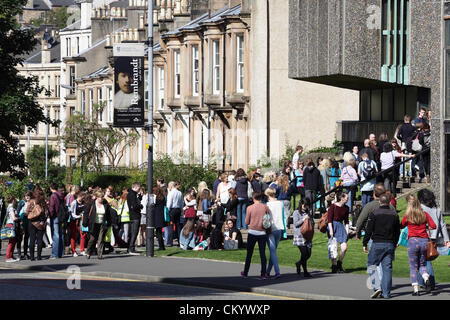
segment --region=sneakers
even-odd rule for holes
[[[73,253],[73,257],[78,257],[78,255],[75,251],[75,253]]]
[[[377,289],[370,297],[370,298],[374,299],[379,297],[382,292],[382,291],[381,289]]]
[[[246,274],[242,271],[240,274],[243,279],[247,279],[248,277],[249,276],[245,275]]]
[[[83,256],[86,256],[85,250],[84,252],[83,250],[80,254]]]
[[[265,280],[268,278],[264,275],[262,275],[258,277],[257,280]]]
[[[270,278],[273,279],[277,279],[281,277],[281,274],[280,273],[276,273],[273,277]]]
[[[129,251],[128,254],[131,255],[137,256],[141,254],[135,251]]]
[[[19,261],[19,259],[9,258],[11,259],[6,259],[7,264],[8,263],[11,263]]]

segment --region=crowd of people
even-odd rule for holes
[[[373,297],[390,297],[393,260],[401,229],[408,227],[408,248],[413,294],[419,295],[419,285],[425,286],[426,291],[432,290],[435,284],[431,261],[425,261],[426,241],[429,237],[448,249],[450,244],[445,223],[431,191],[422,189],[417,198],[409,197],[406,213],[401,223],[396,210],[395,187],[397,177],[409,175],[414,179],[418,166],[420,179],[429,178],[429,153],[419,153],[429,147],[430,124],[426,120],[424,109],[413,122],[407,114],[392,139],[383,133],[376,142],[375,134],[370,134],[360,151],[357,145],[344,154],[342,162],[332,158],[302,159],[303,147],[298,145],[291,161],[286,159],[281,170],[270,170],[263,173],[260,167],[247,173],[242,169],[220,173],[210,189],[204,180],[182,195],[180,181],[165,182],[161,177],[150,191],[138,183],[133,183],[130,188],[115,190],[111,185],[105,189],[91,186],[85,191],[76,186],[61,186],[51,182],[48,199],[46,191],[39,188],[28,191],[21,200],[9,195],[6,200],[5,226],[14,230],[14,237],[9,238],[6,261],[13,262],[23,259],[41,260],[44,245],[52,248],[50,259],[57,259],[66,255],[103,258],[104,254],[114,251],[114,247],[125,248],[130,255],[138,255],[136,247],[145,246],[147,217],[147,207],[153,207],[155,229],[159,251],[176,245],[183,250],[229,250],[246,248],[247,254],[241,277],[247,278],[254,248],[258,242],[261,265],[260,280],[269,278],[273,267],[275,279],[281,276],[277,256],[277,248],[281,240],[287,238],[287,229],[293,224],[293,245],[299,248],[300,258],[296,263],[297,273],[307,278],[312,277],[307,268],[307,262],[312,253],[312,237],[305,233],[306,227],[314,228],[315,213],[324,213],[327,219],[326,232],[329,239],[334,241],[336,254],[330,255],[332,273],[344,272],[343,265],[348,239],[353,236],[363,240],[363,251],[369,252],[367,265],[374,285]],[[381,175],[376,174],[395,166],[403,158],[413,159],[408,171],[405,165]],[[362,205],[353,206],[359,184]],[[242,230],[247,230],[247,242],[243,241]],[[269,260],[265,254],[266,244],[270,253]],[[430,236],[425,233],[426,226],[432,230]],[[16,249],[17,259],[13,256]]]

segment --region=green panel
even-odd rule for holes
[[[406,90],[406,113],[410,115],[413,119],[416,115],[417,111],[417,87],[408,87]]]
[[[394,120],[399,121],[403,121],[403,118],[405,114],[405,89],[404,87],[394,88]]]
[[[370,91],[365,90],[367,91],[361,91],[360,94],[360,121],[370,121]]]

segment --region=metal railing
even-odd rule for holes
[[[330,194],[341,190],[345,188],[357,188],[357,187],[366,183],[373,179],[383,175],[386,173],[393,171],[399,167],[403,164],[412,160],[412,158],[408,158],[408,159],[402,161],[395,164],[391,167],[387,169],[381,170],[381,171],[367,177],[363,180],[358,182],[353,185],[345,187],[343,186],[338,186],[321,195],[316,197],[313,202],[314,203],[321,200],[323,198],[324,198]],[[426,148],[419,152],[415,153],[415,157],[419,156],[425,153],[430,151],[430,148]]]

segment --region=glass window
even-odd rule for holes
[[[60,97],[60,76],[55,76],[55,95],[56,97]]]
[[[70,66],[70,85],[71,89],[70,90],[70,94],[74,94],[75,92],[75,66]]]
[[[382,90],[374,90],[372,91],[371,100],[371,120],[374,121],[378,121],[382,120],[381,117],[381,105],[382,101],[381,98],[382,94]]]
[[[194,96],[198,96],[199,90],[199,54],[198,45],[194,45],[193,47],[192,45],[192,77],[193,75],[192,82],[192,95]]]
[[[220,92],[220,42],[218,41],[213,41],[213,94],[219,94]]]
[[[112,94],[112,90],[109,86],[107,89],[107,99],[108,97],[107,106],[107,116],[108,122],[113,122],[113,106],[112,101],[113,97]]]
[[[393,89],[385,89],[383,90],[382,99],[382,120],[385,121],[392,121],[394,112],[393,107]]]
[[[413,120],[417,113],[417,88],[415,87],[408,87],[406,90],[406,113],[411,116]]]
[[[243,35],[239,35],[238,37],[237,35],[237,87],[236,85],[238,93],[239,92],[243,92],[244,90],[244,39]]]
[[[164,105],[164,93],[165,95],[164,88],[164,70],[163,66],[158,68],[159,72],[159,108],[162,109],[163,109]]]
[[[370,121],[370,91],[361,91],[360,94],[360,117],[361,121]]]
[[[82,115],[85,115],[85,92],[83,89],[81,92],[81,111]]]
[[[175,50],[174,53],[174,89],[175,97],[178,98],[180,97],[181,91],[181,83],[180,64],[180,50]]]
[[[102,122],[103,120],[103,103],[102,92],[102,88],[97,88],[97,101],[99,110],[98,113],[98,121]]]
[[[394,91],[394,120],[401,121],[403,121],[404,115],[406,114],[405,107],[405,90],[404,86],[399,88],[395,88]]]
[[[93,90],[91,89],[90,88],[88,93],[89,95],[89,119],[92,123],[93,117]]]

